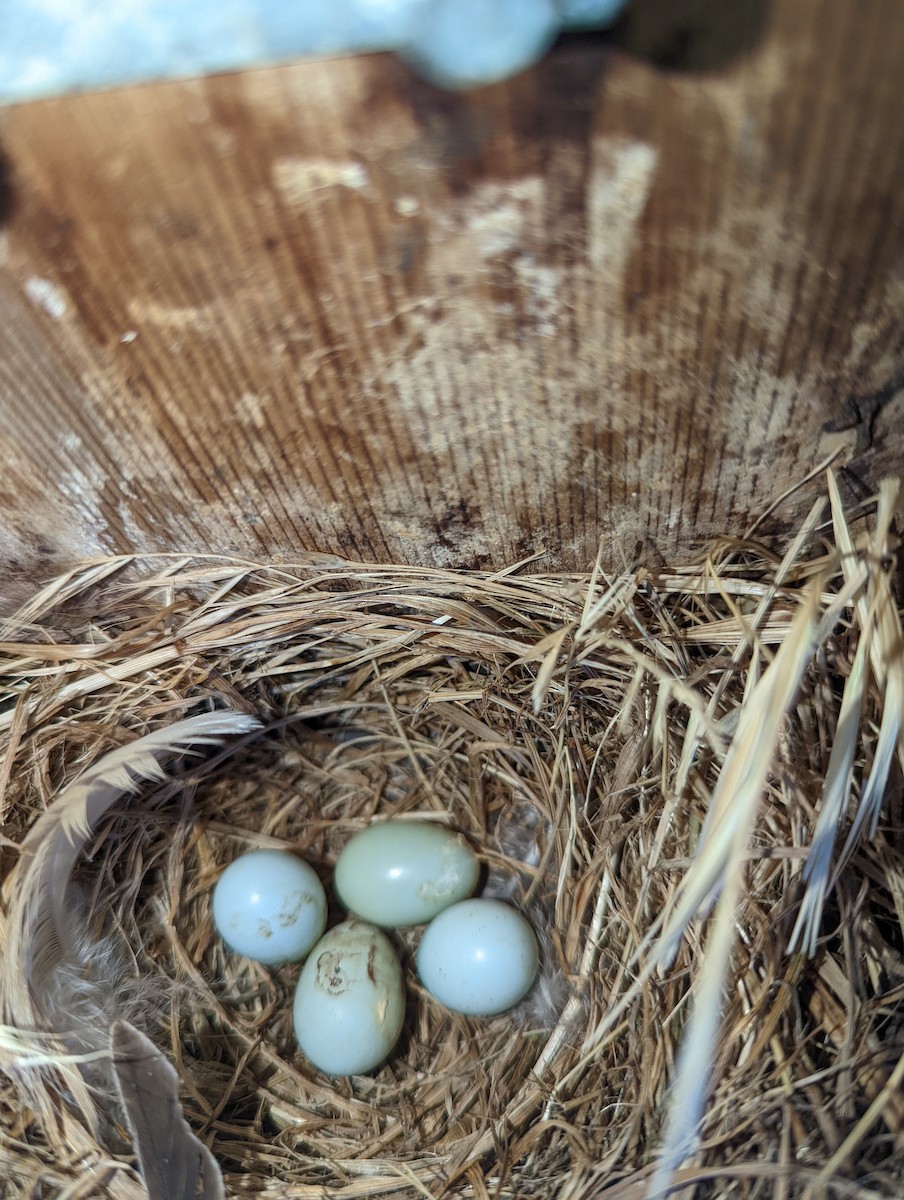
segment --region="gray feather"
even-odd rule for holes
[[[110,1048],[114,1077],[131,1134],[149,1200],[225,1200],[225,1190],[220,1170],[210,1151],[193,1133],[185,1120],[179,1099],[177,1073],[163,1054],[144,1034],[126,1022],[116,1021],[111,1028]]]

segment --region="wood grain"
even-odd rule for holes
[[[182,550],[287,558],[308,549],[384,561],[497,567],[542,550],[552,567],[586,568],[601,544],[605,563],[617,569],[641,556],[679,558],[715,533],[742,533],[753,517],[836,449],[849,487],[867,494],[881,474],[904,466],[904,142],[904,8],[898,0],[776,0],[758,42],[717,68],[670,70],[600,41],[569,41],[518,80],[463,96],[436,92],[389,56],[332,61],[36,103],[0,113],[0,141],[14,189],[0,243],[0,412],[4,444],[2,561],[8,578],[38,576],[92,552]],[[772,528],[794,521],[813,496],[805,490],[779,507]]]

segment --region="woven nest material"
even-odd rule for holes
[[[264,728],[167,765],[169,780],[123,798],[95,827],[73,878],[72,911],[84,937],[67,1025],[58,998],[35,997],[56,1034],[19,1024],[7,1000],[0,1049],[0,1195],[137,1198],[146,1195],[100,1055],[74,1064],[65,1054],[99,1036],[77,1026],[121,1015],[146,1031],[177,1069],[186,1119],[220,1165],[230,1196],[644,1197],[664,1152],[681,1196],[900,1196],[904,1190],[904,828],[899,720],[904,666],[890,552],[894,488],[886,488],[873,515],[849,526],[837,498],[825,523],[817,510],[789,548],[727,539],[681,570],[564,576],[534,573],[531,565],[494,575],[363,565],[312,556],[294,567],[185,556],[93,561],[46,587],[2,631],[4,937],[22,877],[24,835],[63,787],[107,752],[191,714],[222,708],[255,715]],[[387,1064],[373,1075],[331,1080],[306,1063],[293,1040],[290,1005],[299,967],[265,968],[227,953],[210,925],[210,890],[224,864],[249,846],[291,847],[327,878],[343,843],[374,818],[418,813],[463,831],[483,858],[486,890],[523,908],[541,937],[544,966],[536,989],[514,1013],[483,1020],[449,1014],[421,990],[411,965],[418,932],[395,934],[410,986],[405,1032]]]

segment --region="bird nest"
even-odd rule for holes
[[[534,562],[494,574],[355,564],[315,555],[289,566],[185,555],[95,560],[50,583],[0,629],[4,897],[0,1119],[5,1196],[173,1196],[133,1147],[143,1122],[186,1123],[215,1162],[203,1194],[240,1196],[559,1197],[730,1196],[901,1196],[904,1123],[904,848],[900,717],[904,683],[900,617],[893,599],[892,485],[869,511],[846,516],[830,476],[831,512],[818,505],[789,545],[726,538],[680,569],[540,574]],[[211,927],[210,890],[224,865],[248,847],[285,847],[303,856],[327,882],[341,846],[374,818],[413,814],[464,832],[483,862],[483,892],[508,899],[528,915],[542,943],[541,978],[515,1011],[489,1020],[450,1014],[420,989],[412,966],[418,931],[393,934],[409,981],[405,1031],[386,1065],[371,1075],[331,1079],[299,1053],[290,1021],[297,965],[267,968],[228,953]],[[49,931],[33,896],[37,830],[115,750],[126,765],[110,797],[70,835],[81,848],[66,892],[66,929]],[[179,1105],[138,1114],[115,1091],[111,1030],[141,1030],[175,1069]],[[260,723],[184,754],[166,742],[172,723],[225,710]],[[128,749],[151,733],[167,776],[141,783]]]

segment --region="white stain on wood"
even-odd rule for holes
[[[545,190],[543,179],[537,176],[527,176],[520,179],[486,183],[475,187],[465,207],[464,218],[476,244],[476,248],[483,257],[491,258],[507,254],[520,248],[531,229],[539,227]]]
[[[284,201],[293,206],[301,206],[320,198],[324,192],[338,187],[360,192],[366,189],[370,181],[367,171],[361,163],[353,161],[334,161],[326,159],[288,156],[278,158],[273,162],[272,175],[274,185]]]
[[[29,276],[25,281],[23,287],[28,299],[54,320],[62,320],[66,315],[68,306],[65,294],[60,288],[49,279],[37,276]]]
[[[553,337],[557,332],[557,321],[560,309],[560,291],[562,287],[562,271],[556,267],[537,263],[536,259],[531,254],[524,254],[513,260],[514,273],[524,292],[525,315],[533,320],[535,332],[540,336]]]
[[[218,313],[213,305],[174,305],[141,298],[135,298],[128,301],[128,314],[138,323],[148,322],[155,326],[192,330],[205,334],[213,334],[217,327]],[[122,335],[121,340],[127,344],[137,337],[138,331],[133,329]]]
[[[634,244],[636,226],[647,201],[657,161],[657,153],[654,148],[644,143],[617,137],[598,137],[593,140],[589,181],[586,195],[588,252],[590,265],[598,274],[614,284],[619,284]]]

